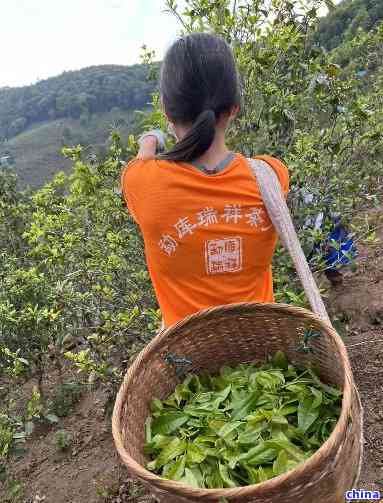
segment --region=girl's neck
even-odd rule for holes
[[[199,158],[193,159],[196,163],[201,164],[209,168],[213,168],[219,164],[223,160],[227,157],[230,152],[225,143],[225,130],[218,127],[216,131],[216,134],[213,142],[209,149],[201,156]]]

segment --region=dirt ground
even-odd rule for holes
[[[98,503],[102,502],[113,503],[147,503],[154,500],[139,487],[126,479],[126,472],[119,462],[112,439],[110,419],[104,416],[105,397],[98,391],[92,391],[83,396],[72,415],[61,419],[58,426],[37,429],[26,445],[26,454],[18,460],[9,460],[8,473],[23,485],[23,495],[18,499],[10,499],[0,487],[0,501],[30,503]],[[358,268],[356,272],[346,272],[342,285],[330,288],[326,302],[331,313],[337,315],[344,328],[343,338],[348,350],[364,407],[365,456],[359,487],[371,490],[383,490],[383,229],[378,236],[381,242],[366,245],[359,243]],[[56,430],[65,430],[72,435],[71,446],[65,454],[59,452],[55,440]],[[25,388],[31,388],[31,382]]]
[[[348,335],[343,338],[348,350],[356,382],[360,391],[364,412],[364,431],[365,441],[364,446],[365,454],[359,487],[371,490],[380,490],[383,494],[383,230],[381,226],[383,222],[383,215],[379,212],[380,220],[380,229],[377,234],[379,241],[373,245],[359,245],[358,270],[354,273],[346,273],[343,284],[332,289],[327,304],[330,311],[342,319],[346,325]]]

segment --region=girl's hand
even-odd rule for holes
[[[155,157],[156,152],[157,148],[157,138],[154,136],[146,136],[146,137],[142,139],[140,143],[140,147],[137,155],[137,159],[143,160],[147,160],[154,159]]]
[[[166,139],[164,134],[160,129],[155,129],[145,133],[139,138],[138,142],[140,147],[137,155],[137,159],[146,160],[154,159],[156,155],[157,151],[163,151],[165,148],[165,143]]]

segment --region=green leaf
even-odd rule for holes
[[[224,486],[230,488],[237,487],[238,485],[230,476],[229,472],[228,467],[220,463],[219,464],[219,473],[222,479]]]
[[[250,394],[247,398],[243,399],[234,405],[233,411],[230,419],[234,420],[242,419],[250,413],[254,408],[257,401],[259,397],[259,391],[255,391]]]
[[[183,400],[187,400],[191,398],[192,394],[188,387],[183,384],[179,384],[178,386],[177,384],[174,394],[175,399],[177,402],[179,406]]]
[[[274,424],[288,424],[288,420],[284,416],[276,414],[273,414],[271,418],[271,422]]]
[[[324,383],[320,382],[320,385],[325,392],[334,397],[339,398],[342,394],[343,393],[339,390],[333,387],[329,386]]]
[[[259,482],[263,482],[272,478],[274,474],[273,473],[272,468],[264,467],[262,467],[262,466],[258,468],[258,476]]]
[[[278,412],[280,415],[285,416],[290,415],[296,413],[298,409],[297,406],[291,405],[285,405],[279,409]]]
[[[310,387],[310,389],[313,395],[314,395],[314,399],[312,404],[312,408],[316,408],[320,406],[322,403],[323,399],[323,395],[321,391],[313,387]]]
[[[182,412],[173,411],[175,412],[168,412],[163,414],[158,417],[154,418],[152,425],[152,434],[160,433],[166,435],[172,433],[187,422],[190,417]]]
[[[250,466],[246,464],[242,464],[243,468],[245,469],[247,473],[248,479],[249,484],[255,484],[259,483],[259,473],[257,468]]]
[[[258,483],[292,469],[311,455],[329,435],[340,413],[340,392],[330,387],[327,393],[319,378],[311,369],[303,370],[296,369],[280,354],[275,354],[273,359],[261,364],[239,365],[235,368],[222,368],[219,376],[202,375],[200,379],[190,374],[168,399],[152,404],[152,419],[148,418],[145,426],[146,442],[144,451],[154,459],[146,466],[166,478],[177,480],[195,487],[220,488]]]
[[[196,465],[189,467],[189,468],[193,474],[197,482],[199,488],[200,487],[205,487],[204,478],[204,477],[201,470],[201,465]]]
[[[267,421],[262,421],[264,422],[259,423],[258,422],[256,426],[250,428],[243,432],[238,435],[238,443],[241,445],[254,445],[254,443],[258,441],[262,432],[263,431],[267,430],[268,426]]]
[[[223,420],[214,420],[216,419],[209,421],[208,425],[211,430],[217,434],[227,423]]]
[[[313,408],[313,402],[309,397],[299,402],[298,409],[298,426],[300,430],[305,434],[310,427],[319,416],[318,408]]]
[[[176,437],[166,446],[163,449],[157,458],[156,457],[155,463],[156,469],[161,467],[185,452],[187,445],[186,441],[180,439]]]
[[[251,465],[260,465],[272,462],[277,456],[278,455],[278,451],[276,449],[270,448],[269,449],[265,449],[261,452],[254,456],[247,459],[247,463]]]
[[[186,456],[182,455],[173,463],[169,465],[167,465],[167,470],[164,470],[162,475],[166,478],[168,479],[175,480],[179,480],[183,477],[185,469],[186,460]]]
[[[277,451],[273,448],[268,447],[265,441],[260,441],[256,446],[250,449],[250,450],[239,456],[239,461],[244,462],[249,465],[260,464],[266,463],[272,461],[277,455]]]
[[[292,459],[297,462],[301,462],[306,459],[306,455],[300,448],[295,445],[286,437],[280,432],[279,438],[267,440],[264,442],[265,448],[270,449],[270,448],[275,449],[278,453],[278,455],[281,450],[285,450],[289,456],[289,459]]]
[[[202,463],[205,459],[207,455],[201,447],[190,442],[187,446],[187,449],[186,462],[188,466],[193,464],[197,464]]]
[[[223,488],[224,484],[222,479],[220,475],[218,466],[214,466],[211,471],[206,477],[206,484],[208,488]]]
[[[239,421],[234,421],[232,422],[226,423],[225,425],[220,428],[218,432],[217,432],[220,437],[224,438],[239,428],[243,423]]]
[[[273,464],[273,471],[274,475],[279,475],[287,471],[288,456],[285,450],[281,450],[278,455]]]
[[[190,468],[185,468],[185,474],[181,479],[180,477],[179,481],[185,484],[196,488],[200,487],[197,478],[193,472]]]
[[[163,410],[163,405],[161,401],[157,399],[153,399],[150,405],[151,412],[159,412]]]
[[[287,370],[288,368],[288,361],[286,356],[284,352],[280,351],[277,351],[274,355],[272,359],[272,362],[274,366],[284,370]]]

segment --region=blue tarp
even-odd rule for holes
[[[326,270],[338,270],[341,266],[349,264],[357,255],[357,249],[352,237],[341,222],[339,218],[334,219],[334,226],[325,243],[317,244],[314,248],[314,253],[320,251],[323,253],[326,266]]]

